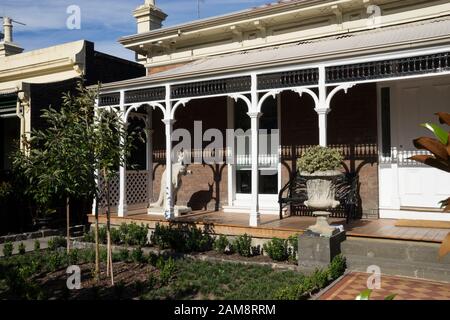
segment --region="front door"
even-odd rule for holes
[[[413,139],[423,136],[434,136],[427,130],[419,125],[427,122],[438,123],[435,112],[450,112],[450,77],[435,77],[424,80],[398,81],[391,88],[392,92],[391,103],[392,121],[391,126],[392,146],[396,155],[398,170],[398,188],[400,208],[439,208],[439,202],[450,195],[450,174],[415,162],[407,159],[414,155],[427,153],[424,151],[418,151],[413,144]]]

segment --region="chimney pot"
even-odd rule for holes
[[[7,17],[4,17],[3,20],[4,38],[4,42],[7,42],[12,43],[13,41],[12,29],[13,27],[11,18]]]

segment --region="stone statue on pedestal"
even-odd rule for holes
[[[172,165],[172,180],[173,190],[174,208],[175,216],[179,216],[181,214],[188,213],[192,212],[192,209],[186,206],[177,206],[175,205],[177,197],[177,194],[182,184],[182,177],[192,173],[191,171],[186,169],[186,165],[183,164],[184,155],[182,152],[178,158],[178,162]],[[166,178],[167,176],[165,169],[161,178],[161,184],[159,196],[157,201],[149,205],[148,214],[156,213],[164,213],[168,202],[166,190],[167,186]]]

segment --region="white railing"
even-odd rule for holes
[[[275,167],[278,165],[279,161],[279,155],[277,154],[260,154],[258,157],[258,165],[264,167]],[[240,166],[251,166],[251,155],[247,154],[243,155],[236,155],[236,164]]]
[[[431,153],[425,150],[400,150],[395,147],[391,147],[391,155],[388,157],[381,155],[380,158],[380,164],[397,164],[401,166],[423,166],[423,164],[409,158],[418,155],[431,155]]]

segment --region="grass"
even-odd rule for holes
[[[291,271],[276,271],[268,267],[253,266],[231,263],[218,263],[190,260],[178,260],[176,263],[176,272],[175,276],[169,284],[149,292],[143,295],[143,299],[218,299],[222,300],[235,299],[251,300],[256,299],[265,300],[274,299],[273,294],[279,289],[288,285],[293,285],[300,282],[303,277],[301,274]]]

